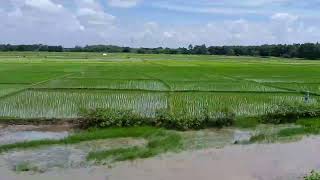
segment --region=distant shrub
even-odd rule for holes
[[[320,117],[320,108],[316,106],[312,105],[302,104],[280,104],[275,111],[268,113],[263,116],[262,117],[262,122],[265,123],[279,124],[284,123],[293,123],[297,121],[298,119],[305,118]]]
[[[144,118],[130,110],[125,110],[107,109],[103,109],[100,108],[96,109],[82,110],[81,114],[84,119],[82,123],[82,126],[86,128],[91,127],[103,128],[108,127],[128,127],[146,125],[148,121],[147,122]]]
[[[229,108],[225,108],[221,110],[222,111],[218,113],[218,117],[210,117],[210,116],[207,112],[206,114],[206,118],[207,126],[210,127],[217,127],[221,128],[225,126],[230,126],[234,124],[236,118],[236,114],[231,110]]]
[[[156,112],[156,115],[154,119],[154,125],[158,127],[164,127],[170,129],[177,129],[181,130],[194,129],[199,129],[204,128],[205,125],[204,120],[202,117],[195,117],[187,116],[186,113],[179,114],[175,114],[171,113],[165,109],[161,109]]]
[[[231,111],[227,109],[222,110],[219,115],[214,117],[210,116],[208,112],[204,111],[200,115],[196,116],[186,115],[189,113],[184,113],[174,114],[166,109],[161,109],[156,112],[154,118],[149,118],[143,117],[137,114],[130,110],[103,109],[90,109],[88,110],[84,110],[80,113],[83,119],[81,126],[85,128],[94,127],[98,128],[111,127],[129,127],[134,126],[149,125],[157,127],[163,127],[169,129],[187,130],[190,129],[200,129],[208,127],[216,127],[220,128],[224,126],[229,126],[233,124],[235,119],[235,114]]]

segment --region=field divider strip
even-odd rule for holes
[[[37,85],[45,83],[50,81],[53,80],[66,77],[73,75],[75,73],[68,73],[70,74],[65,74],[61,76],[57,76],[53,78],[52,78],[42,81],[34,83],[23,88],[13,92],[7,94],[2,96],[0,96],[0,100],[1,99],[15,95],[30,89],[32,89],[33,86],[37,86]]]
[[[301,94],[304,94],[309,93],[311,95],[316,96],[320,96],[320,94],[318,93],[306,91],[303,91],[295,89],[281,87],[275,86],[265,83],[255,81],[251,80],[249,80],[237,77],[229,76],[222,74],[222,76],[229,78],[231,78],[235,80],[246,81],[248,82],[257,84],[265,86],[274,88],[287,91],[288,92],[293,92]]]
[[[6,83],[0,82],[0,85],[30,85],[30,83]]]
[[[175,93],[175,92],[179,93],[190,92],[209,93],[248,93],[267,94],[277,93],[290,94],[301,94],[298,92],[294,91],[232,91],[206,90],[159,90],[139,89],[124,89],[104,88],[84,88],[80,87],[78,88],[27,88],[30,90],[40,90],[38,91],[45,90],[49,90],[47,91],[53,90],[51,91],[60,90],[82,90],[105,91],[109,91],[136,92],[161,92],[168,93],[170,92]]]
[[[168,90],[169,91],[173,91],[170,89],[172,89],[170,85],[165,81],[161,79],[150,75],[145,73],[142,74],[145,76],[151,78],[155,80],[156,80],[164,85]],[[161,69],[163,70],[162,67]]]

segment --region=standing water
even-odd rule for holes
[[[68,136],[69,134],[69,130],[64,126],[8,126],[6,127],[0,127],[0,145],[9,144],[28,141],[37,140],[53,139],[55,140],[62,139]]]

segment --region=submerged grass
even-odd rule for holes
[[[296,122],[293,127],[290,127],[282,129],[272,134],[269,134],[261,133],[251,137],[250,141],[251,143],[262,142],[272,142],[286,140],[290,140],[303,137],[303,136],[307,135],[316,135],[320,134],[320,119],[318,118],[312,118],[310,119],[301,119]]]
[[[319,118],[316,118],[312,119],[302,119],[297,121],[296,124],[299,125],[300,125],[300,127],[294,128],[290,128],[281,130],[278,134],[279,137],[285,137],[301,135],[315,135],[320,134],[320,120]]]
[[[183,147],[182,138],[179,134],[175,132],[157,128],[149,127],[132,127],[130,128],[121,128],[99,129],[93,129],[77,133],[66,138],[61,140],[39,140],[35,141],[23,142],[12,144],[4,145],[0,146],[0,153],[6,152],[11,150],[20,149],[24,149],[35,148],[52,145],[63,145],[74,144],[87,141],[116,138],[124,138],[128,137],[133,138],[143,138],[148,141],[147,145],[143,147],[136,147],[128,148],[112,149],[107,151],[93,152],[89,153],[87,160],[93,160],[98,162],[104,159],[112,158],[112,161],[116,161],[131,160],[139,158],[145,158],[154,156],[163,153],[170,151],[177,151]]]
[[[38,140],[34,141],[22,142],[0,146],[0,153],[15,149],[22,149],[35,148],[43,146],[53,145],[66,144],[74,144],[86,141],[99,140],[103,139],[120,138],[132,137],[133,138],[142,138],[147,137],[159,131],[163,131],[165,130],[149,127],[134,127],[130,128],[123,128],[97,129],[93,129],[77,133],[70,136],[64,139],[60,140]]]
[[[175,133],[171,132],[159,132],[154,134],[148,138],[149,140],[148,144],[144,147],[139,147],[125,148],[127,149],[121,148],[104,151],[92,152],[88,154],[87,159],[87,160],[92,161],[92,160],[98,163],[99,163],[104,160],[110,159],[112,161],[117,161],[132,160],[140,158],[146,158],[154,156],[171,151],[176,151],[180,150],[183,146],[181,136]]]

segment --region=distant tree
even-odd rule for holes
[[[204,44],[200,46],[194,46],[192,53],[195,54],[204,54],[202,55],[208,54],[208,49],[207,49],[205,44]]]
[[[75,46],[74,48],[64,48],[61,46],[51,46],[39,44],[27,45],[23,45],[0,44],[0,51],[33,51],[56,52],[60,52],[64,51],[71,52],[100,52],[115,53],[122,52],[129,53],[152,54],[196,54],[225,55],[250,56],[271,56],[278,57],[295,58],[316,59],[320,59],[320,43],[306,43],[304,44],[296,44],[288,45],[284,44],[255,46],[211,46],[207,48],[205,44],[201,45],[194,45],[190,44],[187,48],[183,47],[177,48],[164,48],[160,47],[156,48],[137,48],[123,47],[111,45],[87,45],[83,47],[79,46]]]
[[[124,47],[122,51],[122,52],[127,53],[129,53],[131,51],[130,47]]]
[[[226,54],[226,55],[230,56],[234,56],[235,55],[235,51],[231,48],[229,48],[225,51],[227,51]]]
[[[146,50],[142,48],[139,48],[137,51],[138,54],[146,54]]]
[[[188,54],[189,52],[187,48],[178,48],[178,50],[177,50],[179,54]]]
[[[194,48],[192,44],[191,43],[188,47],[188,52],[189,54],[193,54],[193,48]]]

